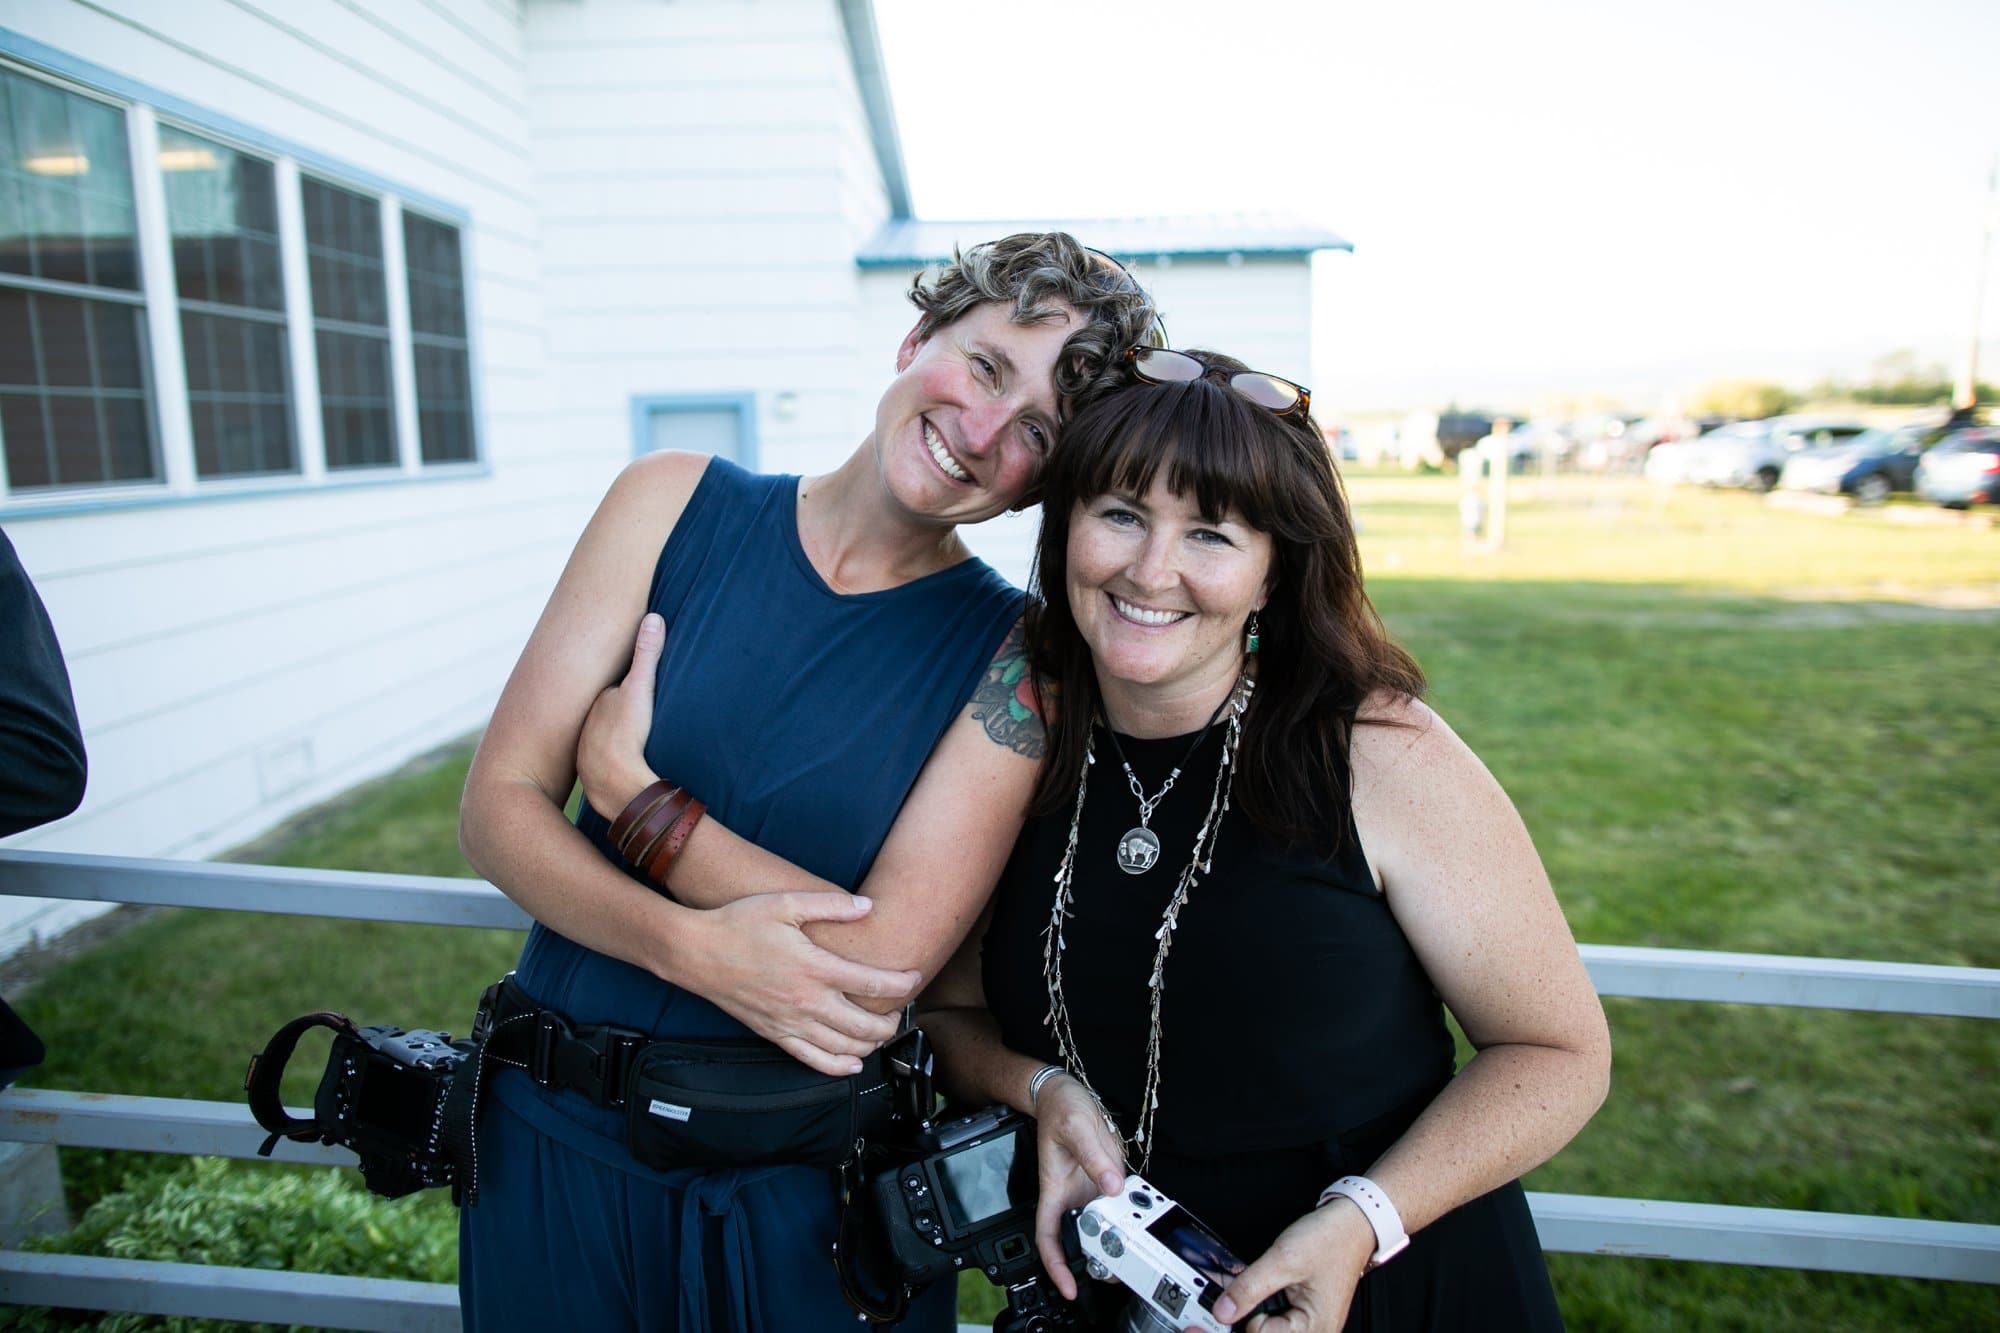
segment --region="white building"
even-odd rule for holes
[[[713,449],[768,471],[827,468],[860,439],[913,312],[901,294],[920,265],[1015,224],[914,222],[868,0],[357,0],[339,5],[263,0],[17,0],[0,13],[0,520],[45,599],[67,654],[91,763],[90,793],[78,814],[10,846],[199,859],[481,724],[575,537],[615,471],[636,452],[664,446]],[[1312,227],[1244,218],[1070,223],[1087,242],[1125,258],[1160,297],[1177,344],[1221,346],[1272,372],[1305,380],[1310,363],[1309,255],[1346,243]],[[0,903],[0,953],[72,923],[86,907]],[[1018,578],[1027,531],[1019,521],[973,540]]]

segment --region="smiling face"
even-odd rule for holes
[[[1107,711],[1119,729],[1164,734],[1199,726],[1227,694],[1242,668],[1244,627],[1250,615],[1266,603],[1272,566],[1272,539],[1231,511],[1205,521],[1194,497],[1170,491],[1163,468],[1144,495],[1111,493],[1078,502],[1071,511],[1065,588],[1075,623],[1091,653]]]
[[[1079,317],[1065,306],[1057,317],[1041,324],[1013,324],[1005,307],[987,302],[921,340],[914,328],[897,352],[898,375],[879,403],[874,441],[882,482],[893,500],[908,512],[946,523],[979,522],[1018,504],[1034,485],[1057,434],[1060,408],[1054,385],[1056,363]]]

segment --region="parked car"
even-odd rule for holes
[[[1963,508],[1978,504],[2000,503],[2000,428],[1976,427],[1954,431],[1925,452],[1915,471],[1915,488],[1923,498],[1948,507]]]
[[[1790,457],[1801,450],[1839,445],[1869,430],[1861,422],[1810,416],[1790,415],[1723,426],[1697,439],[1686,461],[1686,480],[1706,485],[1767,491],[1777,484]]]
[[[1938,427],[1917,425],[1890,430],[1872,430],[1856,436],[1846,443],[1800,451],[1784,464],[1779,484],[1785,490],[1849,495],[1863,505],[1881,504],[1893,493],[1913,490],[1915,470],[1924,451],[1943,434]]]

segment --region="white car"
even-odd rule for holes
[[[1789,414],[1760,421],[1731,423],[1703,435],[1689,446],[1681,479],[1705,485],[1768,491],[1777,484],[1787,461],[1798,451],[1841,444],[1869,430],[1864,424],[1850,420]]]

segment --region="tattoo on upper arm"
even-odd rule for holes
[[[1027,658],[1023,627],[1018,621],[1002,644],[968,702],[973,719],[981,722],[991,740],[1037,762],[1047,756],[1046,732],[1038,710]]]

